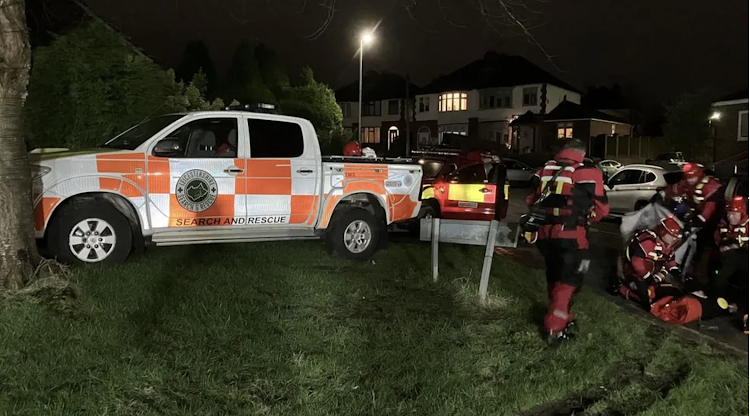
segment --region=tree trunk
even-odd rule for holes
[[[32,205],[32,184],[28,158],[22,131],[22,110],[27,91],[31,61],[31,51],[26,21],[24,0],[0,0],[0,289],[17,289],[27,284],[39,260],[34,235]]]

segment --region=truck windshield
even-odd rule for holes
[[[134,150],[147,140],[174,122],[185,116],[184,114],[169,114],[152,118],[126,130],[104,144],[102,147],[129,150]]]

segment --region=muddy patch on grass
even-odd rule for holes
[[[684,365],[667,370],[657,375],[644,373],[645,364],[638,362],[629,362],[616,366],[620,371],[617,377],[605,386],[599,386],[572,393],[565,398],[537,406],[520,414],[520,416],[570,416],[582,414],[620,416],[635,414],[648,409],[660,399],[665,398],[673,388],[678,387],[689,376],[691,371],[689,365]],[[617,394],[627,390],[632,394]]]

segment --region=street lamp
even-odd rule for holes
[[[371,43],[374,39],[373,31],[366,31],[361,34],[360,39],[360,47],[359,84],[359,100],[358,123],[358,129],[360,134],[358,136],[358,141],[361,141],[362,131],[362,102],[363,80],[363,58],[364,46]]]

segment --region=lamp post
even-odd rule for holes
[[[358,141],[361,142],[362,136],[362,102],[363,80],[363,58],[364,46],[372,42],[374,37],[371,31],[365,31],[360,37],[360,50],[359,55],[360,59],[359,64],[359,99],[358,122]]]

